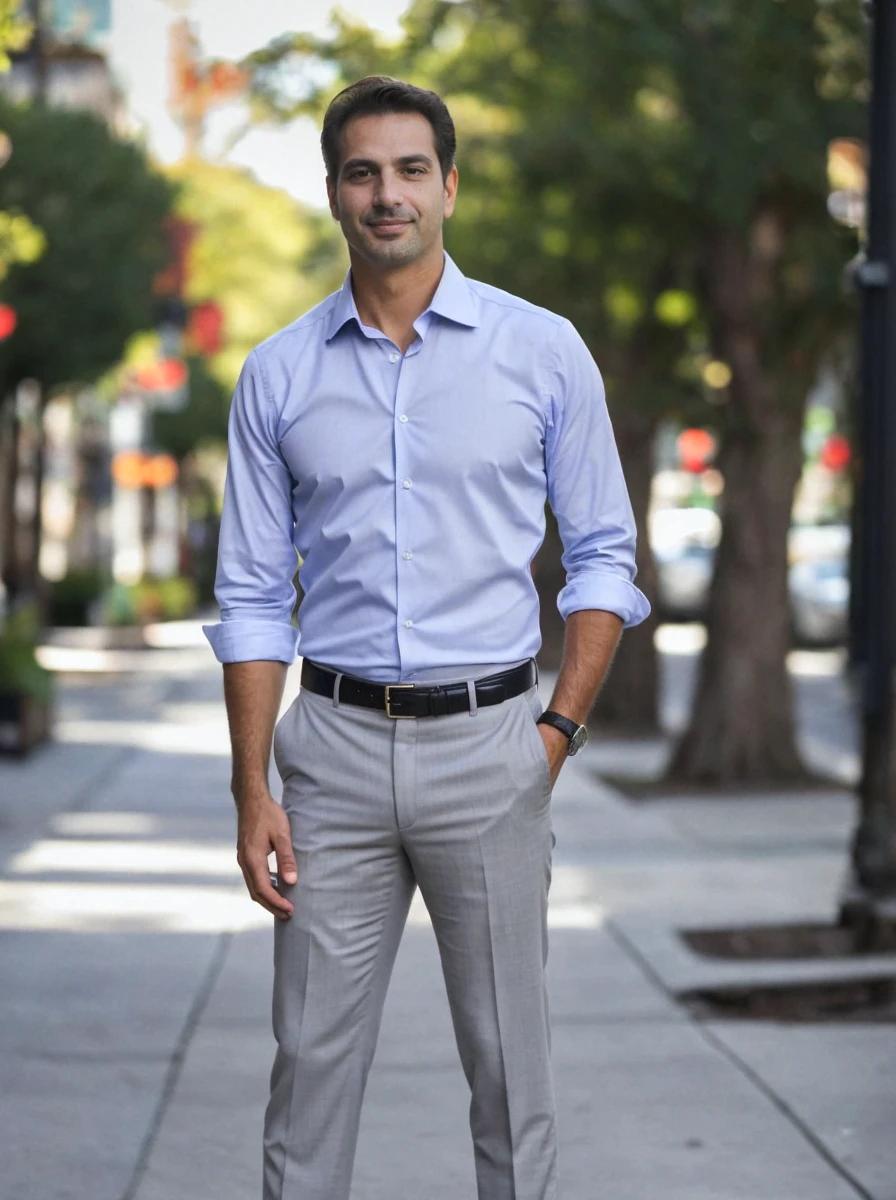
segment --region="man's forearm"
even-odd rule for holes
[[[238,808],[256,796],[268,797],[268,772],[273,734],[285,684],[287,666],[285,662],[270,660],[224,663],[224,688],[232,751],[231,790]]]
[[[615,613],[597,609],[573,611],[566,620],[562,663],[556,684],[548,707],[581,724],[585,724],[606,676],[619,643],[624,623]]]

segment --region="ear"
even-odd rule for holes
[[[332,217],[338,221],[339,217],[336,188],[335,181],[327,174],[325,181],[329,206]]]
[[[450,217],[454,211],[459,178],[459,172],[455,163],[444,180],[444,217]]]

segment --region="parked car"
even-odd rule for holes
[[[793,526],[788,541],[789,561],[788,582],[794,643],[807,646],[829,646],[843,643],[848,633],[850,528],[846,524]],[[656,608],[660,621],[705,620],[720,531],[719,516],[706,509],[669,508],[655,513],[651,520],[651,541],[657,565],[658,581]]]
[[[701,620],[705,617],[716,552],[714,547],[693,542],[683,544],[657,557],[658,585],[657,608],[659,619],[667,621],[688,621]]]
[[[709,508],[662,508],[652,515],[650,526],[651,543],[657,566],[658,585],[656,608],[660,620],[671,621],[701,620],[705,617],[708,594],[720,532],[719,516]]]
[[[850,586],[849,568],[850,528],[844,524],[793,527],[789,541],[790,561],[788,580],[794,641],[801,645],[840,645],[847,639]]]

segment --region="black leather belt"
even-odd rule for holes
[[[384,711],[387,716],[394,719],[445,715],[470,710],[469,693],[465,682],[444,684],[378,683],[342,673],[339,688],[339,701]],[[519,666],[475,680],[476,706],[496,705],[523,692],[537,683],[536,659],[532,658]],[[304,658],[301,673],[301,687],[332,699],[337,672]]]

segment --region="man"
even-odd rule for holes
[[[557,1195],[555,1118],[545,975],[551,854],[551,792],[563,762],[585,740],[585,722],[624,628],[642,622],[651,607],[634,584],[635,528],[598,369],[570,321],[496,288],[467,279],[443,249],[442,222],[453,213],[458,184],[453,123],[438,95],[385,77],[368,77],[335,96],[321,135],[331,212],[345,236],[351,261],[342,289],[250,352],[233,396],[216,587],[222,621],[203,627],[222,664],[233,753],[232,790],[238,810],[238,857],[251,897],[275,915],[273,1025],[277,1042],[264,1129],[263,1200],[348,1200],[363,1095],[392,966],[415,887],[419,886],[435,930],[461,1061],[471,1089],[470,1119],[479,1200],[549,1200]],[[546,497],[558,519],[567,581],[556,602],[566,622],[563,665],[547,712],[540,704],[534,656],[540,645],[538,599],[529,566],[543,538]],[[278,722],[285,672],[302,648],[301,690]],[[284,787],[281,807],[267,789],[271,746]],[[298,550],[304,592],[297,630],[291,622]]]

